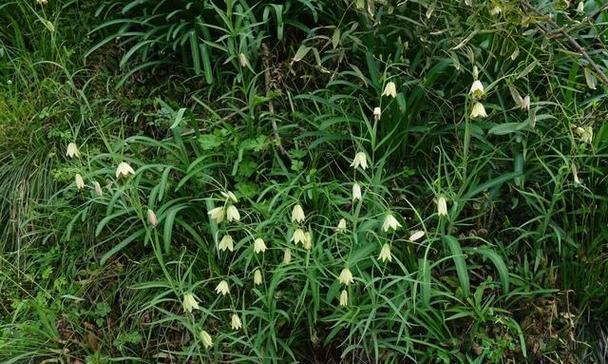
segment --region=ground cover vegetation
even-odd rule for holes
[[[195,0],[5,0],[0,5],[0,359],[4,363],[214,363],[218,362],[303,363],[608,363],[608,161],[608,88],[608,6],[604,1],[426,0]]]

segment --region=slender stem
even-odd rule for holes
[[[602,71],[598,64],[593,61],[593,60],[581,45],[569,34],[562,28],[555,30],[568,40],[568,42],[572,48],[581,54],[587,61],[594,70],[597,75],[604,84],[608,86],[608,78]],[[544,15],[541,13],[526,2],[522,2],[521,5],[524,10],[528,10],[533,12],[537,15],[542,16]],[[549,24],[554,27],[559,28],[559,25],[554,22],[551,18],[545,17],[545,21]],[[540,28],[543,33],[549,34],[548,30],[537,22],[536,26]]]

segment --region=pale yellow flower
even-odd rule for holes
[[[347,306],[348,304],[348,295],[347,290],[343,289],[340,295],[339,302],[340,306]]]
[[[265,252],[267,248],[265,243],[263,239],[259,238],[258,238],[254,240],[254,251],[256,254]]]
[[[241,67],[249,67],[249,63],[248,59],[244,53],[240,53],[238,59],[239,57],[239,63]]]
[[[103,191],[101,186],[96,180],[94,183],[94,188],[95,194],[99,197],[103,195]]]
[[[593,139],[593,130],[591,126],[584,128],[580,127],[576,127],[574,130],[575,132],[579,137],[582,142],[585,143],[591,144]]]
[[[483,118],[487,117],[487,114],[484,107],[482,103],[478,102],[477,101],[474,105],[470,115],[470,119]]]
[[[584,13],[584,8],[585,4],[584,1],[580,1],[577,6],[576,12],[580,14]]]
[[[238,315],[239,314],[233,313],[231,316],[231,328],[234,330],[239,330],[242,328],[242,324],[241,320]]]
[[[342,233],[346,231],[347,225],[346,221],[343,217],[342,219],[340,219],[338,224],[336,228],[336,230],[338,233]]]
[[[439,216],[446,216],[448,215],[447,202],[444,196],[440,196],[437,201],[437,212]]]
[[[134,176],[135,172],[131,166],[127,163],[126,162],[122,162],[117,166],[116,173],[116,178],[125,178],[129,176],[130,174]]]
[[[348,268],[343,268],[338,278],[338,279],[341,284],[348,285],[354,282],[353,276],[351,272]]]
[[[202,330],[199,335],[204,347],[207,349],[214,345],[211,337],[207,331],[203,330]]]
[[[195,308],[196,310],[200,309],[199,304],[191,293],[188,293],[184,294],[182,305],[185,312],[192,312]]]
[[[304,243],[306,239],[305,232],[301,229],[299,228],[295,230],[291,239],[296,245],[299,243]]]
[[[382,262],[386,262],[388,260],[390,263],[392,260],[391,249],[389,244],[387,243],[385,243],[382,247],[378,259],[384,261]]]
[[[312,235],[311,233],[307,231],[304,236],[305,238],[303,244],[304,249],[309,250],[312,248],[312,244],[313,240]]]
[[[231,205],[227,207],[226,213],[227,221],[230,222],[235,221],[239,221],[240,219],[240,215],[238,209],[233,205]]]
[[[481,81],[477,80],[475,80],[471,86],[469,93],[471,95],[475,98],[478,99],[484,96],[485,94],[485,90],[483,85]]]
[[[582,135],[582,136],[581,140],[586,143],[591,144],[593,139],[593,130],[591,126],[589,126],[585,128],[585,132]]]
[[[287,247],[284,251],[283,263],[285,264],[289,264],[291,261],[292,257],[291,250],[288,248]]]
[[[293,208],[292,210],[291,219],[292,222],[296,222],[300,223],[304,221],[305,219],[305,215],[302,207],[300,204],[296,204]]]
[[[67,147],[66,156],[71,157],[69,158],[80,157],[80,153],[78,148],[76,144],[72,142],[70,143],[69,143]]]
[[[261,285],[263,280],[261,271],[258,269],[257,268],[254,272],[254,285]]]
[[[520,103],[520,108],[523,110],[529,111],[530,107],[530,97],[531,96],[527,95],[522,99],[521,105]]]
[[[356,181],[353,185],[352,190],[352,201],[354,202],[361,199],[362,198],[362,194],[361,187]]]
[[[391,81],[387,83],[383,92],[382,96],[389,96],[395,98],[397,93],[395,83]]]
[[[48,0],[38,0],[36,1],[38,5],[46,5],[48,4]]]
[[[502,12],[502,8],[498,6],[494,6],[491,10],[490,8],[490,13],[492,16],[496,16],[500,14]]]
[[[384,220],[382,228],[384,232],[387,232],[391,229],[395,231],[400,227],[402,226],[396,219],[391,213],[387,214]]]
[[[379,121],[381,117],[381,108],[379,107],[375,107],[373,110],[373,116],[375,121]]]
[[[218,295],[220,294],[224,296],[230,293],[228,282],[224,280],[223,280],[219,282],[220,283],[216,286],[215,290]]]
[[[579,179],[578,172],[576,165],[573,162],[572,166],[572,170],[574,182],[576,185],[580,185],[581,184],[581,180]]]
[[[364,170],[368,168],[367,158],[365,153],[363,152],[357,152],[350,166],[356,169],[360,167],[360,168]]]
[[[225,218],[226,214],[225,208],[223,207],[216,207],[207,212],[209,213],[208,214],[212,220],[213,220],[218,224],[222,222]]]
[[[424,236],[425,234],[425,232],[421,230],[417,230],[412,232],[408,240],[413,242],[418,240]]]
[[[75,177],[75,183],[78,190],[82,189],[86,186],[85,185],[83,178],[80,174],[76,174]]]
[[[221,191],[222,196],[227,199],[232,201],[233,203],[237,203],[238,201],[235,195],[230,191],[225,191],[227,192]]]
[[[147,215],[148,221],[153,227],[157,226],[158,222],[157,217],[154,211],[150,209],[147,210]]]
[[[222,251],[228,250],[232,252],[233,250],[234,252],[234,242],[232,237],[228,234],[227,234],[223,236],[218,245],[219,250]]]

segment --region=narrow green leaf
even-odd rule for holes
[[[166,215],[163,227],[163,233],[164,251],[167,252],[170,250],[175,219],[178,212],[186,208],[188,206],[183,205],[171,208]]]
[[[470,286],[467,266],[465,260],[460,244],[456,238],[450,235],[443,236],[444,241],[447,245],[451,253],[451,257],[454,261],[457,274],[460,284],[464,298],[470,296]]]

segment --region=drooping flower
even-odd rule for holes
[[[381,114],[382,112],[380,107],[375,107],[373,110],[373,116],[375,121],[379,121],[381,117]]]
[[[304,249],[309,250],[312,248],[312,244],[313,240],[311,232],[307,231],[304,235],[304,240],[303,245]]]
[[[521,105],[520,103],[520,108],[523,110],[529,111],[530,109],[530,97],[531,96],[527,95],[522,99]]]
[[[343,218],[341,219],[340,219],[338,224],[336,228],[336,232],[341,233],[345,232],[346,230],[347,224],[345,219]]]
[[[103,191],[101,186],[96,180],[94,183],[94,189],[96,196],[101,197],[103,195]]]
[[[585,143],[591,144],[593,139],[593,130],[591,126],[589,126],[584,129],[585,130],[581,137],[581,140]]]
[[[219,282],[215,289],[215,290],[218,295],[220,294],[224,296],[230,293],[228,282],[224,280],[223,280]]]
[[[425,234],[425,232],[421,230],[417,230],[412,232],[408,240],[414,242],[418,240],[424,236]]]
[[[218,245],[219,250],[222,251],[228,250],[232,252],[233,250],[234,252],[234,241],[232,237],[228,234],[227,234],[223,236]]]
[[[254,272],[254,285],[258,285],[262,284],[263,279],[262,278],[262,274],[260,270],[258,269],[257,268]]]
[[[231,316],[231,328],[234,330],[239,330],[242,328],[242,324],[241,320],[238,315],[239,314],[233,313]]]
[[[289,264],[290,263],[292,258],[291,251],[289,248],[286,248],[284,251],[283,263],[285,264]]]
[[[348,268],[343,268],[338,278],[338,279],[341,284],[348,285],[354,282],[353,276],[351,272]]]
[[[292,210],[291,219],[292,222],[296,222],[300,223],[304,221],[305,219],[305,215],[302,207],[300,204],[296,204],[293,208]]]
[[[213,220],[218,224],[222,222],[225,218],[226,214],[226,211],[224,207],[216,207],[207,212],[209,213],[208,214],[212,220]]]
[[[494,7],[490,9],[490,13],[492,16],[496,16],[500,14],[502,12],[502,8],[498,6],[494,6]]]
[[[202,330],[199,335],[204,347],[207,349],[211,347],[213,344],[212,338],[207,331],[203,330]]]
[[[591,144],[593,139],[593,130],[591,126],[585,128],[578,126],[576,127],[575,127],[574,131],[583,143],[586,143]]]
[[[306,238],[304,230],[303,230],[299,228],[295,230],[291,239],[296,245],[299,243],[305,244],[304,243],[306,239]]]
[[[482,103],[478,102],[477,101],[474,105],[470,115],[470,119],[483,118],[487,117],[487,114],[484,107]]]
[[[577,7],[576,12],[580,14],[584,13],[584,8],[585,4],[584,1],[581,0],[578,4]]]
[[[86,186],[85,185],[83,178],[80,174],[76,174],[75,177],[75,183],[78,190],[82,189]]]
[[[131,166],[127,163],[126,162],[122,162],[117,166],[116,173],[116,178],[125,178],[129,176],[130,174],[134,176],[135,172]]]
[[[475,80],[471,86],[469,93],[472,96],[476,99],[479,99],[485,95],[485,90],[483,85],[481,81],[477,80]]]
[[[254,240],[254,252],[257,254],[265,252],[267,248],[265,243],[263,239],[259,238],[258,238]]]
[[[157,226],[158,222],[157,217],[154,211],[150,209],[147,210],[147,215],[148,221],[153,227]]]
[[[448,215],[447,202],[444,196],[440,196],[437,201],[437,212],[439,216],[446,216]]]
[[[395,98],[397,93],[396,88],[396,86],[394,82],[391,81],[387,83],[383,92],[382,96],[389,96]]]
[[[191,293],[185,293],[183,299],[182,306],[185,312],[191,312],[195,309],[200,309],[199,304]]]
[[[227,221],[230,222],[235,221],[239,221],[240,219],[240,215],[237,208],[233,205],[229,205],[226,211],[226,213]]]
[[[386,262],[388,260],[390,263],[392,260],[391,249],[389,244],[387,243],[386,243],[382,246],[378,259],[384,261],[382,262]]]
[[[71,157],[69,158],[80,157],[80,153],[78,148],[76,144],[72,142],[70,143],[69,143],[67,147],[66,156]]]
[[[354,202],[361,199],[362,198],[362,194],[361,187],[356,181],[353,185],[352,190],[352,201]]]
[[[357,152],[350,166],[356,169],[360,167],[360,168],[364,170],[368,167],[366,154],[363,152]]]
[[[239,57],[239,63],[241,67],[249,67],[249,63],[248,59],[244,53],[240,53],[238,59]]]
[[[395,231],[400,227],[401,227],[401,225],[393,215],[389,213],[386,216],[383,223],[382,228],[384,232],[387,232],[391,229]]]
[[[580,185],[581,184],[581,180],[579,179],[577,167],[573,162],[572,166],[572,170],[574,182],[576,185]]]
[[[237,203],[238,201],[235,195],[230,191],[225,191],[227,192],[221,191],[222,196],[227,199],[232,201],[233,203]]]
[[[339,302],[340,306],[347,306],[348,304],[348,294],[346,289],[345,289],[341,291]]]

